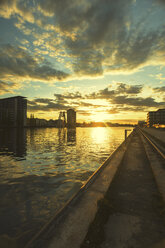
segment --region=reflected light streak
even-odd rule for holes
[[[106,138],[107,137],[107,133],[106,128],[102,127],[95,127],[97,128],[93,128],[91,134],[92,140],[93,138],[94,142],[98,143],[102,143]]]

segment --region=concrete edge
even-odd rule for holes
[[[155,136],[149,133],[144,129],[140,129],[154,144],[155,142],[160,151],[164,152],[165,150],[165,142],[161,140]]]
[[[158,160],[158,155],[157,155],[154,153],[152,151],[151,145],[141,133],[140,135],[142,140],[145,151],[150,164],[153,175],[157,186],[158,190],[160,193],[165,204],[165,171],[163,166],[162,165],[163,158],[159,159]],[[165,166],[165,162],[164,160],[164,164]]]
[[[133,131],[128,137],[106,160],[92,175],[76,194],[66,204],[36,235],[29,241],[25,248],[40,248],[45,247],[54,248],[52,247],[61,248],[78,248],[84,239],[87,232],[90,224],[93,220],[96,214],[98,202],[103,198],[109,187],[123,158],[124,155],[132,136]]]
[[[161,146],[165,147],[165,142],[162,140],[158,138],[154,135],[147,131],[147,128],[141,128],[142,132],[143,132],[150,137],[154,139],[152,140],[154,140],[160,144]]]

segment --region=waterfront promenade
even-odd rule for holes
[[[99,247],[106,248],[110,247],[114,248],[135,247],[156,247],[165,247],[165,222],[164,205],[158,188],[157,187],[150,164],[144,149],[141,143],[141,137],[137,132],[133,137],[119,169],[119,170],[102,202],[98,212],[93,223],[90,227],[86,237],[81,248],[94,247]]]
[[[157,139],[160,140],[160,141],[165,143],[165,128],[160,129],[152,128],[143,128],[143,132],[144,131],[153,136]]]
[[[95,248],[137,248],[144,247],[161,248],[165,247],[165,180],[164,159],[152,146],[138,128],[127,138],[127,139],[89,180],[85,186],[80,190],[70,203],[57,215],[28,243],[26,247],[73,248]],[[157,137],[156,142],[160,139]]]

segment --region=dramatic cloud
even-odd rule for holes
[[[98,92],[94,92],[88,95],[86,95],[87,98],[92,99],[106,99],[108,100],[115,95],[115,90],[109,90],[108,88],[104,88],[106,89],[101,90]]]
[[[64,98],[67,99],[81,99],[82,97],[81,93],[80,92],[76,92],[74,93],[68,93],[64,95],[65,94],[54,94],[54,96],[55,96],[57,100],[63,100]]]
[[[54,80],[63,80],[69,76],[68,74],[59,70],[57,70],[50,65],[46,60],[44,61],[38,57],[38,58],[21,48],[12,46],[10,45],[6,45],[0,48],[0,74],[1,78],[5,78],[9,76],[14,76],[22,78],[47,81]]]
[[[164,93],[165,95],[165,86],[161,86],[163,87],[157,87],[153,89],[156,93]]]
[[[96,99],[106,99],[108,100],[112,98],[121,94],[124,95],[134,95],[139,94],[142,90],[142,86],[140,85],[134,85],[134,86],[123,84],[125,83],[118,83],[116,88],[110,91],[108,87],[104,89],[99,91],[100,92],[95,92],[86,96],[87,98]],[[110,87],[111,89],[111,84]]]
[[[139,21],[137,24],[133,23],[132,10],[133,5],[135,5],[135,1],[131,0],[108,0],[102,0],[82,1],[72,0],[68,2],[67,0],[56,1],[52,0],[48,0],[40,2],[40,9],[45,16],[50,16],[54,19],[55,25],[59,25],[59,27],[64,36],[65,47],[69,53],[71,58],[74,58],[72,65],[74,72],[80,75],[101,75],[105,71],[131,71],[139,68],[139,67],[154,63],[155,59],[160,63],[164,63],[163,54],[165,51],[165,46],[163,42],[165,35],[164,29],[148,31],[139,28]],[[69,32],[71,36],[67,36]]]
[[[80,101],[78,102],[71,102],[71,104],[70,104],[66,101],[65,100],[59,101],[56,99],[38,98],[33,100],[28,100],[28,111],[36,112],[41,111],[45,112],[58,111],[65,111],[69,109],[74,107],[79,114],[81,113],[83,115],[91,115],[91,113],[89,111],[80,109],[82,110],[76,109],[79,108],[85,107],[89,108],[90,107],[94,109],[100,107],[100,105],[93,104],[85,102]],[[65,99],[65,96],[64,97]]]
[[[149,108],[155,108],[164,107],[165,103],[163,102],[158,102],[152,97],[142,97],[140,96],[142,89],[142,85],[129,85],[122,83],[117,83],[115,88],[113,90],[109,90],[109,87],[102,90],[85,95],[83,95],[79,92],[72,93],[58,94],[54,94],[55,99],[43,98],[37,98],[31,101],[28,101],[28,109],[32,111],[59,111],[66,110],[69,108],[74,108],[78,113],[82,113],[84,115],[88,115],[93,112],[104,112],[108,114],[115,114],[127,112],[141,112],[139,111],[147,112]],[[164,90],[164,86],[160,88],[154,88],[155,91]],[[86,110],[87,108],[87,114],[85,114]],[[110,84],[110,88],[112,87]]]
[[[11,82],[5,82],[0,80],[0,95],[2,95],[6,93],[12,93],[15,88],[19,86],[15,83]]]
[[[116,93],[118,94],[122,94],[120,93],[125,94],[132,94],[132,95],[141,93],[143,86],[141,85],[127,85],[123,83],[118,83],[118,88],[117,86]]]
[[[28,111],[34,111],[32,112],[39,111],[47,111],[45,112],[53,111],[57,111],[57,110],[59,111],[66,110],[71,106],[62,104],[56,102],[56,101],[52,99],[41,98],[39,99],[35,99],[31,101],[28,101]]]
[[[164,106],[165,104],[164,102],[157,102],[153,99],[155,98],[150,97],[144,98],[140,97],[136,97],[132,98],[134,97],[118,96],[116,96],[111,99],[112,104],[113,103],[116,104],[120,104],[134,106],[140,106],[155,107]]]
[[[38,33],[32,33],[36,37],[42,36],[32,42],[36,46],[35,51],[41,54],[48,54],[54,57],[60,62],[61,58],[70,58],[70,61],[62,61],[76,74],[80,76],[88,75],[93,76],[101,75],[107,72],[131,72],[140,68],[146,65],[158,63],[165,64],[164,60],[165,46],[164,42],[165,36],[165,30],[162,24],[158,30],[157,28],[147,29],[142,25],[144,18],[139,15],[135,17],[133,10],[138,4],[142,4],[143,1],[127,0],[90,0],[92,1],[85,0],[81,1],[75,0],[62,0],[58,1],[50,0],[29,1],[17,0],[0,0],[0,16],[6,18],[17,17],[18,23],[14,24],[26,34],[31,34],[31,27],[25,28],[25,23],[30,23],[35,28],[37,26],[51,32],[51,40],[48,32],[45,37]],[[36,67],[35,75],[40,74],[43,70],[48,71],[48,75],[42,75],[49,79],[55,77],[59,80],[66,77],[65,73],[47,66]],[[151,1],[147,1],[146,15],[152,5]],[[164,0],[155,0],[156,3],[164,3]],[[38,46],[42,46],[43,49],[39,49]],[[57,54],[61,56],[57,59]]]
[[[90,107],[95,108],[104,107],[101,105],[99,105],[86,102],[80,101],[82,102],[77,102],[77,105],[81,107],[85,107],[89,108]]]
[[[29,6],[29,5],[27,1],[17,0],[1,0],[0,3],[0,16],[4,17],[5,18],[10,18],[12,16],[17,15],[24,19],[26,21],[31,22],[29,23],[34,23],[34,16],[32,6]]]
[[[74,107],[79,106],[95,106],[92,104],[86,103],[80,102],[82,101],[76,102],[74,102],[74,100],[78,100],[83,99],[83,98],[80,92],[75,92],[77,93],[58,94],[54,94],[55,98],[56,99],[42,98],[37,98],[31,101],[28,101],[28,110],[37,111],[41,110],[44,111],[54,111],[58,110],[59,111],[66,110],[74,106]]]
[[[120,83],[115,90],[110,90],[107,88],[104,89],[99,91],[98,93],[93,93],[86,97],[97,99],[103,99],[107,100],[113,104],[117,104],[125,106],[125,105],[134,106],[154,107],[164,106],[165,104],[164,102],[156,102],[154,98],[150,97],[146,97],[146,98],[141,97],[133,96],[134,95],[140,94],[142,90],[142,86],[140,85],[136,85],[132,86],[121,83]],[[160,90],[160,88],[155,88],[155,91],[161,91],[165,88],[163,86]]]
[[[80,92],[63,94],[55,94],[58,100],[64,101],[67,100],[73,100],[78,99],[78,100],[82,99],[84,106],[95,106],[99,107],[101,105],[98,105],[92,104],[88,102],[84,102],[86,100],[95,100],[99,99],[104,100],[112,104],[119,105],[120,109],[125,107],[125,111],[128,105],[127,110],[130,109],[131,111],[131,106],[136,106],[137,108],[136,112],[137,111],[143,110],[143,107],[155,107],[164,106],[165,104],[164,102],[158,102],[152,97],[144,97],[138,96],[142,91],[143,87],[140,85],[133,85],[135,86],[125,84],[123,83],[117,83],[116,87],[112,90],[108,88],[106,88],[97,92],[94,92],[90,94],[83,96]],[[159,87],[161,88],[154,88],[155,91],[159,92],[163,92],[164,91],[164,87]],[[79,107],[82,103],[82,101],[79,101]],[[117,111],[117,109],[114,110]],[[111,89],[111,84],[110,87]]]
[[[5,18],[9,18],[13,12],[13,10],[16,4],[16,0],[1,0],[0,3],[0,15]]]
[[[161,0],[91,0],[32,0],[0,0],[0,12],[2,33],[0,40],[0,94],[12,95],[14,93],[30,96],[34,100],[28,101],[28,111],[40,111],[46,116],[52,111],[66,111],[70,106],[83,115],[93,114],[96,118],[98,113],[115,115],[131,112],[140,112],[143,117],[145,111],[150,108],[155,109],[164,106],[164,93],[165,87],[163,83],[165,78],[164,70],[165,62],[164,58],[165,52],[165,27],[164,23],[165,1]],[[135,73],[131,76],[127,73]],[[121,73],[125,74],[122,79]],[[15,90],[18,85],[19,91]],[[159,82],[163,84],[154,85]],[[47,98],[52,95],[51,99]]]
[[[91,117],[91,113],[85,110],[83,111],[84,110],[80,110],[79,109],[78,114],[89,117],[90,115]]]
[[[136,106],[135,108],[135,105],[132,109],[129,105],[129,107],[125,107],[122,105],[116,105],[116,107],[114,107],[109,110],[107,110],[107,113],[112,114],[116,114],[126,112],[132,112],[130,111],[135,112],[145,111],[149,112],[148,111],[145,107],[141,106]]]

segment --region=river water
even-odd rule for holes
[[[98,127],[94,128],[77,128],[72,130],[52,128],[25,129],[19,130],[15,129],[5,130],[0,130],[0,224],[0,243],[4,247],[21,247],[64,205],[66,201],[70,199],[80,188],[87,179],[122,142],[124,139],[124,133],[125,127]]]

